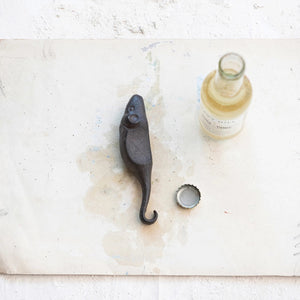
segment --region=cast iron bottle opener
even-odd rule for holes
[[[149,200],[151,188],[152,157],[150,144],[148,123],[145,110],[144,101],[142,97],[138,95],[133,95],[130,99],[127,105],[119,127],[120,136],[119,140],[121,156],[127,168],[138,180],[142,189],[142,201],[139,216],[141,221],[145,224],[149,225],[154,223],[158,217],[157,211],[153,210],[154,216],[149,220],[145,215]]]

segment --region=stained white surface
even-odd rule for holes
[[[170,12],[170,8],[174,7],[173,1],[118,1],[117,5],[112,1],[31,1],[0,0],[0,38],[81,38],[90,37],[105,38],[121,37],[161,38],[175,36],[179,38],[196,37],[203,38],[208,37],[239,38],[243,37],[278,38],[299,38],[299,1],[295,0],[283,1],[249,1],[245,2],[225,1],[174,1],[177,6],[181,5],[180,9],[175,8]],[[300,278],[258,277],[239,278],[187,277],[141,277],[106,277],[42,276],[38,277],[26,276],[0,276],[0,291],[1,299],[100,299],[140,299],[143,291],[143,298],[148,299],[187,299],[299,299]],[[103,14],[103,21],[97,17],[102,11],[110,11],[122,20],[114,23],[112,19]],[[146,22],[150,27],[153,23],[153,29],[145,30],[143,36],[138,27]],[[191,19],[201,23],[197,30],[188,25]],[[135,8],[142,4],[142,10],[147,9],[145,13]],[[56,17],[55,7],[61,7],[60,12]],[[155,30],[153,22],[161,18]],[[195,5],[201,5],[201,9],[195,10]],[[183,21],[177,22],[178,16]],[[169,23],[168,30],[163,30]],[[192,30],[195,35],[189,35]],[[157,284],[160,292],[157,291]]]
[[[2,41],[0,45],[0,76],[2,85],[0,99],[0,138],[2,142],[0,161],[2,167],[0,195],[0,207],[5,214],[1,217],[0,240],[1,272],[15,274],[207,275],[300,275],[299,231],[300,189],[298,182],[300,167],[298,156],[300,128],[297,118],[300,112],[299,101],[300,88],[296,86],[300,79],[300,40],[288,40],[286,44],[279,40],[215,40],[55,41],[31,41]],[[247,74],[251,80],[256,93],[243,132],[231,140],[215,141],[200,132],[198,112],[200,100],[199,90],[204,77],[214,67],[217,60],[229,46],[233,52],[243,53],[248,63]],[[143,95],[149,123],[154,165],[152,175],[152,190],[148,211],[158,210],[159,220],[151,226],[143,226],[137,219],[141,196],[134,181],[128,176],[120,158],[118,140],[118,127],[127,101],[134,92]],[[194,210],[181,210],[175,205],[174,192],[183,183],[196,184],[202,191],[202,202]],[[265,76],[277,88],[265,93]],[[275,62],[277,73],[271,70]]]

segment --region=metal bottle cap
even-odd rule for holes
[[[201,197],[201,194],[199,190],[196,186],[188,184],[183,184],[177,191],[176,196],[176,200],[178,205],[184,208],[192,208],[196,206],[200,201]]]

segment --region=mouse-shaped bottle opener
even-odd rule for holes
[[[119,139],[121,156],[127,168],[138,180],[142,189],[142,201],[139,216],[141,221],[145,224],[149,225],[154,223],[158,217],[158,213],[154,210],[152,219],[148,219],[145,215],[150,196],[151,186],[152,157],[150,144],[148,124],[145,110],[144,101],[142,97],[138,95],[133,95],[130,99],[127,105],[119,127],[120,135]]]

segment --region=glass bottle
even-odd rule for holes
[[[217,139],[223,139],[232,137],[236,135],[242,130],[246,115],[252,96],[252,88],[249,79],[244,75],[245,69],[245,61],[239,54],[233,53],[227,53],[219,61],[218,70],[212,71],[205,79],[202,85],[201,92],[200,115],[199,115],[201,127],[210,136]]]

